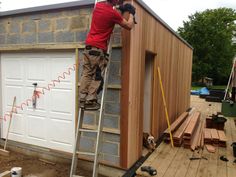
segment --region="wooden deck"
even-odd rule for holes
[[[236,142],[236,128],[234,118],[228,118],[225,128],[225,132],[228,139],[227,144],[227,148],[217,147],[216,149],[216,153],[209,153],[206,149],[199,151],[194,152],[189,149],[182,148],[171,148],[171,145],[169,144],[162,143],[152,154],[145,162],[142,166],[150,166],[154,167],[157,171],[157,177],[236,177],[236,163],[232,163],[236,158],[233,157],[233,151],[231,146],[232,142]],[[197,97],[192,97],[192,105],[202,112],[202,118],[205,118],[207,114],[211,114],[216,111],[220,111],[221,104],[217,103],[211,103],[201,100]],[[145,172],[141,172],[140,167],[137,172],[137,177],[144,176],[148,177],[149,175]],[[189,160],[190,157],[204,157],[209,160],[202,159],[198,160]],[[226,162],[220,160],[220,156],[224,155],[230,161]]]

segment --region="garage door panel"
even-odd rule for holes
[[[22,114],[13,114],[11,126],[9,138],[11,138],[11,136],[17,136],[22,137],[24,136],[25,122]],[[6,123],[7,127],[6,125],[5,128],[4,137],[6,137],[7,132],[7,128],[9,124],[9,118],[8,121]]]
[[[50,134],[50,141],[52,144],[56,144],[60,146],[63,145],[68,146],[72,146],[72,143],[70,142],[73,142],[74,134],[73,129],[72,131],[71,126],[73,126],[71,121],[60,120],[51,118],[50,121],[51,121],[49,129],[50,131],[51,129]]]
[[[23,98],[22,99],[23,92],[23,88],[21,87],[16,86],[12,86],[6,85],[5,90],[4,88],[5,104],[7,106],[9,106],[9,110],[7,109],[6,111],[12,110],[11,109],[15,95],[16,97],[16,105],[18,105],[22,102]]]
[[[28,106],[23,106],[23,110],[18,109],[18,114],[13,119],[12,125],[9,137],[12,140],[45,147],[68,152],[72,152],[72,144],[74,139],[75,133],[74,117],[75,113],[75,74],[73,70],[70,75],[66,75],[66,80],[60,79],[61,83],[56,83],[55,87],[50,86],[51,90],[46,90],[44,95],[40,94],[40,98],[37,101],[36,110],[32,106],[32,102],[29,102]],[[3,113],[11,110],[11,107],[14,96],[16,96],[16,100],[18,107],[28,99],[32,99],[34,88],[32,84],[34,83],[38,83],[37,90],[42,92],[42,87],[46,87],[54,80],[61,76],[63,72],[67,71],[69,67],[73,67],[74,61],[74,54],[69,52],[59,52],[55,53],[29,53],[1,54],[2,90],[2,105]],[[8,123],[4,121],[2,135],[5,136]]]
[[[23,78],[23,67],[22,69],[23,62],[21,61],[17,58],[15,59],[9,58],[3,62],[4,67],[5,66],[3,70],[5,71],[5,77],[4,79],[8,81],[8,80],[11,81],[11,80],[16,81],[24,81],[22,80]]]
[[[55,113],[59,113],[70,114],[72,113],[74,108],[73,107],[74,103],[72,90],[58,89],[53,89],[51,93],[52,94],[51,99],[51,112]]]
[[[41,81],[45,81],[47,80],[47,76],[50,74],[50,70],[49,72],[47,66],[47,61],[45,59],[35,58],[32,58],[28,59],[27,69],[27,73],[26,78],[29,83],[31,81],[32,83]]]
[[[46,127],[47,121],[46,123],[46,118],[44,117],[29,115],[28,117],[27,115],[28,121],[28,136],[31,138],[38,139],[36,140],[42,141],[46,141]]]
[[[67,77],[69,75],[66,75],[70,73],[72,74],[70,75],[74,74],[74,72],[70,70],[69,72],[69,69],[74,65],[69,64],[65,61],[70,61],[70,63],[73,63],[72,59],[67,57],[62,57],[64,58],[56,58],[52,59],[51,63],[52,73],[52,78],[51,78],[52,80],[56,79],[60,76],[66,76],[66,77],[65,79],[60,79],[61,81],[61,83],[66,83],[71,85],[73,82],[74,78],[72,77]],[[57,63],[57,67],[54,67],[54,63]],[[66,72],[67,74],[65,74]]]

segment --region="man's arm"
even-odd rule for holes
[[[126,11],[123,15],[123,20],[120,25],[122,27],[128,30],[131,30],[134,26],[134,16],[131,14],[127,12]]]

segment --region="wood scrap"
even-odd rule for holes
[[[209,144],[206,144],[205,146],[208,151],[208,152],[213,153],[217,152],[216,151],[215,147]]]
[[[202,126],[202,122],[200,122],[200,123],[197,127],[197,129],[194,134],[192,138],[191,148],[193,151],[197,148],[200,146],[198,145],[200,142],[201,136],[201,132],[200,134]]]
[[[10,175],[11,173],[11,171],[6,171],[2,173],[0,173],[0,177],[5,177]]]

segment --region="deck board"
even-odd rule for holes
[[[236,165],[232,162],[236,159],[233,156],[233,151],[231,146],[232,142],[236,142],[236,129],[234,121],[234,118],[228,118],[225,127],[225,132],[227,139],[227,147],[216,147],[216,153],[209,153],[206,149],[199,151],[194,151],[194,152],[189,149],[174,147],[176,148],[172,148],[170,144],[161,143],[161,144],[151,155],[144,163],[142,166],[147,166],[149,165],[153,167],[158,171],[156,177],[218,177],[236,177]],[[201,109],[199,109],[202,113],[204,119],[206,116],[215,112],[219,112],[221,107],[219,103],[205,103],[197,99]],[[136,173],[138,177],[149,177],[150,175],[138,169]],[[190,161],[189,158],[191,157],[206,157],[208,160],[203,159]],[[230,162],[225,162],[219,159],[221,156],[225,156]]]

